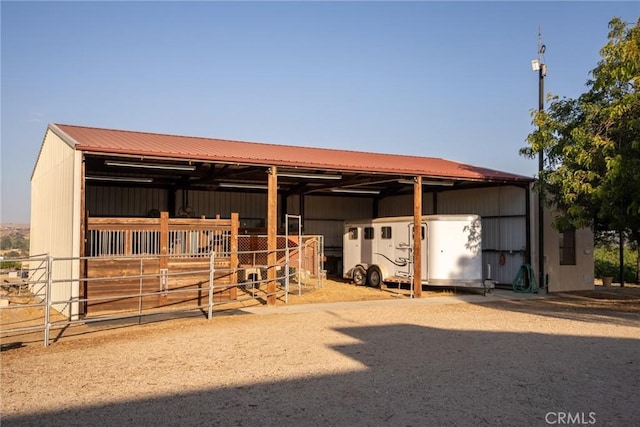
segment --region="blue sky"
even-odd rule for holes
[[[607,24],[614,15],[633,23],[640,15],[639,2],[11,2],[1,1],[1,139],[1,222],[29,222],[30,177],[48,122],[296,145],[439,157],[534,177],[538,162],[517,155],[532,127],[530,113],[537,107],[538,79],[529,62],[536,57],[538,25],[542,27],[548,69],[544,91],[574,98],[586,90],[585,83],[599,59],[599,50],[606,42]]]

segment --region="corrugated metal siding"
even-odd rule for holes
[[[311,235],[324,235],[324,248],[326,256],[342,256],[342,245],[343,225],[342,221],[305,220],[304,220],[304,234]]]
[[[300,196],[296,195],[292,195],[287,198],[286,211],[287,214],[295,215],[299,215],[300,213],[299,208],[300,204],[299,199],[300,201]]]
[[[379,205],[379,217],[409,216],[413,215],[413,195],[403,195],[399,196],[393,196],[382,199]],[[433,193],[423,193],[422,202],[423,207],[422,211],[424,215],[433,214]]]
[[[197,191],[189,190],[186,199],[187,203],[193,210],[193,215],[197,217],[204,215],[208,218],[212,218],[219,214],[223,218],[230,218],[231,213],[238,212],[240,219],[255,218],[266,218],[267,204],[267,197],[266,193],[219,192],[211,191]],[[182,190],[176,192],[176,212],[182,207],[184,194]]]
[[[342,197],[320,196],[305,196],[305,217],[309,219],[333,219],[338,220],[368,218],[372,216],[373,203],[373,199],[366,197]]]
[[[488,275],[487,263],[491,265],[491,279],[503,285],[512,283],[524,261],[522,254],[518,253],[504,253],[505,257],[505,261],[503,265],[500,265],[500,253],[496,252],[492,252],[488,253],[483,253],[483,275],[486,279]]]
[[[528,195],[528,191],[523,188],[511,186],[503,186],[493,190],[500,192],[499,193],[500,205],[500,215],[526,215],[526,199]]]
[[[526,206],[525,201],[526,194],[525,190],[517,187],[506,186],[504,187],[497,187],[443,192],[438,194],[438,214],[462,214],[473,213],[483,216],[526,215]]]
[[[47,131],[31,180],[31,227],[30,254],[49,254],[54,257],[79,257],[80,176],[81,156],[77,153],[52,132]],[[79,277],[79,260],[57,263],[53,272],[53,280],[59,280]],[[67,300],[78,293],[77,282],[72,283],[57,283],[52,291],[52,300]],[[70,314],[67,306],[57,305],[53,307],[66,314]],[[44,291],[41,287],[33,292],[40,293]]]
[[[508,250],[515,251],[526,250],[526,217],[496,217],[492,218],[482,218],[483,248],[493,250]]]
[[[147,216],[150,210],[155,209],[162,211],[167,209],[167,194],[166,190],[151,188],[121,187],[93,186],[87,185],[85,192],[87,210],[89,211],[90,216],[122,216],[143,217]]]

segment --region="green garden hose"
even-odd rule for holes
[[[520,269],[515,278],[512,284],[513,291],[520,293],[536,293],[539,289],[538,283],[535,277],[535,273],[534,273],[530,264],[523,264]]]

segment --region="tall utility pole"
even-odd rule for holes
[[[544,156],[543,151],[541,148],[538,154],[538,171],[539,187],[538,210],[538,258],[539,264],[538,268],[539,280],[539,287],[544,289],[545,285],[544,262],[544,217],[542,183],[542,173],[544,169]],[[538,37],[538,55],[537,59],[531,61],[533,71],[538,71],[539,80],[538,112],[544,111],[544,77],[546,76],[547,68],[543,61],[542,55],[545,53],[546,47],[542,42],[541,29],[539,26]]]

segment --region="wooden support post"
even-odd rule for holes
[[[230,249],[230,267],[232,271],[231,280],[231,284],[236,284],[230,290],[230,299],[235,300],[237,299],[237,291],[238,275],[237,271],[238,265],[238,241],[239,219],[239,213],[232,213],[231,216]]]
[[[422,294],[422,233],[421,229],[422,225],[422,176],[416,176],[414,184],[414,231],[413,254],[413,269],[414,275],[413,279],[414,295],[415,298],[421,298]]]
[[[268,266],[267,271],[267,294],[267,305],[276,305],[276,283],[277,271],[276,267],[277,259],[277,174],[277,168],[274,166],[269,169],[268,176],[268,188],[267,192],[268,197],[267,210],[267,262]]]

